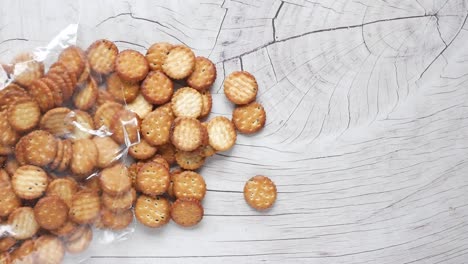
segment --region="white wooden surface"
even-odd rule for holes
[[[167,41],[189,45],[199,55],[207,56],[217,64],[218,80],[212,91],[214,95],[213,115],[230,115],[232,108],[222,93],[223,76],[235,70],[243,69],[254,73],[260,85],[259,101],[266,107],[268,116],[267,126],[261,133],[250,137],[240,136],[234,149],[209,160],[202,172],[210,189],[204,202],[206,214],[202,223],[194,229],[182,229],[172,224],[160,230],[150,230],[134,224],[135,233],[117,234],[119,242],[105,245],[113,237],[109,234],[97,234],[86,263],[325,263],[377,263],[384,264],[415,263],[468,263],[468,23],[468,0],[326,0],[250,1],[246,0],[154,1],[32,1],[0,0],[0,58],[6,60],[21,50],[55,45],[48,42],[71,24],[68,30],[77,31],[76,43],[84,47],[97,38],[107,38],[117,42],[120,48],[133,48],[142,52],[154,42]],[[262,213],[251,210],[245,203],[241,192],[245,181],[255,174],[269,175],[277,184],[279,192],[277,204],[272,210]],[[71,264],[81,258],[67,259]]]

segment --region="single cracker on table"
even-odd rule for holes
[[[22,240],[30,238],[34,236],[38,232],[40,227],[35,218],[33,209],[30,207],[19,207],[10,214],[8,218],[8,224],[11,228],[12,235],[15,239]]]
[[[95,136],[93,139],[98,151],[97,167],[101,168],[105,168],[110,166],[119,160],[122,155],[123,148],[110,137],[101,137]]]
[[[173,190],[175,197],[179,199],[182,198],[193,198],[201,201],[205,197],[206,191],[206,184],[202,176],[196,172],[190,171],[184,171],[184,172],[173,174],[171,178],[173,183]]]
[[[39,167],[31,165],[25,165],[18,168],[15,172],[12,178],[12,185],[13,189],[18,197],[29,200],[38,198],[43,195],[47,188],[48,184],[48,178],[46,172]]]
[[[199,200],[191,198],[182,198],[177,200],[172,204],[171,211],[171,217],[174,222],[181,226],[186,227],[190,227],[195,225],[199,223],[202,219],[204,214],[204,210]]]
[[[144,80],[141,85],[141,93],[145,98],[149,102],[155,104],[160,104],[158,105],[164,104],[170,101],[174,91],[173,83],[163,72],[159,71],[151,71]]]
[[[147,115],[142,121],[141,126],[141,133],[144,139],[151,145],[156,146],[162,145],[168,143],[170,136],[170,131],[173,121],[173,117],[168,114],[164,111],[162,111],[157,109]]]
[[[38,201],[34,207],[34,212],[35,218],[40,227],[47,230],[54,230],[59,228],[65,224],[68,218],[68,211],[69,209],[67,205],[60,197],[56,196],[47,196],[42,198]]]
[[[111,230],[122,230],[128,227],[133,221],[133,211],[129,209],[119,212],[114,212],[106,208],[103,208],[101,212],[101,219],[100,219],[105,227]]]
[[[253,177],[247,181],[244,187],[244,197],[247,203],[253,208],[259,210],[263,210],[272,207],[276,200],[277,196],[277,192],[276,185],[268,177],[262,176],[256,175],[258,176]]]
[[[237,134],[235,128],[233,124],[230,120],[225,117],[218,116],[210,120],[207,125],[208,136],[209,138],[209,143],[215,150],[220,151],[224,151],[228,150],[233,147],[235,143],[237,138]]]
[[[0,188],[0,216],[1,218],[8,217],[13,211],[21,206],[21,201],[15,193],[12,187],[10,186],[3,186],[1,187]]]
[[[131,209],[136,199],[136,192],[134,188],[131,188],[130,190],[122,194],[116,195],[118,196],[113,196],[105,192],[102,195],[101,199],[102,203],[105,207],[111,211],[116,212],[121,212],[126,210]]]
[[[75,121],[73,122],[74,128],[70,137],[74,139],[89,139],[93,137],[94,128],[95,130],[93,118],[86,112],[81,110],[75,110],[74,109],[73,114],[75,117]]]
[[[99,179],[102,190],[110,195],[114,196],[122,194],[130,190],[132,185],[131,180],[129,176],[128,170],[126,166],[120,163],[117,163],[111,167],[103,169],[101,172]]]
[[[75,193],[72,199],[72,203],[69,212],[69,218],[73,221],[78,224],[85,224],[92,223],[99,215],[101,207],[100,197],[96,192],[88,190],[82,190],[76,193]]]
[[[202,126],[199,120],[195,118],[179,117],[174,122],[171,133],[171,142],[177,149],[185,151],[192,151],[196,149],[202,145],[203,141],[203,135]]]
[[[8,121],[11,127],[18,132],[21,133],[27,132],[31,130],[36,127],[39,123],[41,115],[41,110],[37,102],[31,99],[24,99],[13,104],[9,106],[7,114],[8,116]]]
[[[144,119],[147,115],[153,111],[153,105],[144,98],[143,95],[139,94],[138,95],[132,102],[125,105],[125,108],[135,113],[142,119]]]
[[[34,240],[35,256],[35,263],[61,264],[65,254],[65,249],[63,244],[61,240],[55,236],[51,235],[41,235],[38,239]]]
[[[108,40],[102,39],[98,40],[91,44],[87,50],[87,57],[91,70],[99,74],[108,74],[114,71],[115,66],[115,62],[119,52],[117,47],[114,43]]]
[[[71,133],[74,129],[73,121],[77,119],[76,118],[71,109],[64,107],[58,107],[50,110],[45,113],[41,119],[40,124],[41,129],[49,132],[54,135],[58,137],[64,137]]]
[[[185,46],[179,45],[175,45],[170,51],[162,65],[162,69],[164,73],[173,79],[183,79],[189,76],[193,71],[195,67],[195,56],[192,50]]]
[[[13,59],[11,64],[13,65],[12,76],[16,83],[20,84],[21,86],[26,87],[30,85],[34,80],[39,78],[44,75],[44,64],[41,62],[35,59],[33,54],[29,53],[21,53],[16,56]]]
[[[247,104],[255,100],[258,90],[258,85],[254,76],[249,73],[245,71],[237,71],[232,73],[225,79],[224,84],[224,92],[226,96],[229,100],[235,104],[240,105]]]
[[[236,107],[233,112],[232,119],[234,125],[239,132],[245,134],[251,134],[257,132],[264,127],[266,120],[266,113],[262,105],[256,102],[254,102],[247,105],[241,106]]]
[[[173,113],[176,117],[187,117],[198,118],[201,114],[203,106],[203,100],[201,94],[196,90],[187,86],[176,91],[174,95],[171,100],[171,105]]]
[[[195,66],[194,70],[188,78],[186,83],[191,87],[199,91],[203,91],[211,87],[215,81],[216,77],[216,68],[214,64],[208,59],[200,56],[195,58]]]
[[[131,146],[128,151],[129,154],[134,158],[139,160],[143,160],[151,158],[157,151],[157,147],[155,147],[149,144],[146,140],[140,138],[140,142]]]
[[[98,94],[98,87],[96,81],[91,77],[88,81],[84,87],[79,88],[75,93],[73,97],[73,102],[76,107],[77,108],[81,110],[88,110],[95,104]]]
[[[80,48],[76,46],[72,45],[64,49],[60,54],[58,60],[62,62],[66,67],[69,72],[73,73],[76,77],[77,78],[79,78],[83,72],[86,64],[86,59],[84,51]]]
[[[158,163],[154,162],[148,162],[143,165],[139,170],[137,174],[137,178],[136,181],[138,190],[142,192],[147,195],[153,196],[160,195],[164,194],[167,190],[169,186],[170,182],[170,177],[168,169],[162,165]]]
[[[159,43],[156,43],[150,46],[147,51],[146,56],[145,56],[151,70],[162,70],[162,66],[164,63],[170,51],[173,47],[173,45],[169,43],[163,42]]]
[[[202,167],[205,161],[205,157],[202,155],[200,151],[190,151],[192,152],[182,151],[180,150],[176,152],[175,157],[177,164],[182,168],[188,170],[194,170],[198,169]]]
[[[137,51],[133,50],[124,50],[117,55],[115,64],[115,68],[116,72],[122,80],[129,82],[134,82],[132,83],[138,82],[144,79],[148,73],[149,69],[148,62],[142,54]]]
[[[140,119],[137,114],[133,112],[126,109],[122,109],[115,114],[113,118],[111,123],[110,130],[113,134],[111,136],[117,143],[124,144],[128,146],[139,141],[140,135],[139,136],[140,123]]]
[[[98,107],[95,113],[93,118],[96,129],[100,129],[103,125],[104,126],[108,129],[110,129],[111,124],[116,113],[120,111],[124,107],[120,104],[115,102],[106,102]]]
[[[78,76],[77,81],[77,86],[81,86],[85,84],[87,82],[91,75],[91,69],[88,61],[86,60],[85,64],[84,69],[80,76]]]
[[[72,147],[72,156],[70,166],[71,171],[80,179],[86,178],[88,176],[93,172],[97,164],[98,155],[98,151],[96,146],[93,140],[89,139],[78,139],[73,142]]]
[[[46,191],[46,196],[56,196],[63,200],[68,207],[70,207],[72,203],[72,199],[74,194],[78,191],[78,185],[76,181],[72,178],[70,177],[62,177],[64,178],[60,178],[52,180],[48,185],[48,187]]]
[[[80,234],[79,236],[73,237],[75,239],[68,239],[65,243],[65,248],[67,252],[73,254],[77,254],[82,252],[86,250],[89,246],[93,238],[93,234],[92,229],[88,226],[83,226],[83,230]]]
[[[28,140],[24,143],[23,150],[26,153],[25,156],[26,161],[30,164],[38,166],[46,166],[53,161],[56,155],[57,151],[57,139],[50,133],[46,131],[42,130],[35,130],[27,135]]]
[[[162,227],[170,221],[170,208],[171,210],[170,202],[165,198],[160,196],[152,197],[146,195],[142,195],[138,197],[135,207],[135,215],[138,221],[144,225],[153,228]]]
[[[106,91],[112,96],[114,100],[120,103],[130,103],[135,100],[139,93],[140,87],[139,83],[135,83],[129,82],[122,80],[117,73],[112,73],[107,79],[106,87]]]

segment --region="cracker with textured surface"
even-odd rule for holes
[[[96,82],[94,78],[90,77],[88,81],[85,86],[76,91],[73,97],[73,102],[75,106],[79,109],[84,110],[89,110],[96,102],[98,95],[98,87]]]
[[[64,107],[58,107],[50,110],[45,113],[42,117],[39,125],[41,129],[45,130],[49,132],[58,137],[63,137],[71,133],[74,129],[73,121],[77,119],[76,118],[71,109]]]
[[[37,198],[43,195],[47,188],[48,184],[48,178],[46,172],[39,167],[31,165],[25,165],[18,168],[15,172],[12,178],[12,186],[14,191],[18,197],[29,200]]]
[[[252,207],[258,210],[263,210],[272,207],[276,200],[277,196],[277,192],[276,185],[268,177],[262,176],[255,176],[247,181],[244,187],[244,197],[247,203]]]
[[[112,96],[115,101],[122,103],[131,103],[137,97],[139,93],[140,87],[139,83],[134,83],[122,80],[117,73],[112,73],[107,79],[106,88],[107,92]]]
[[[140,191],[147,195],[153,196],[160,195],[164,194],[167,190],[169,186],[170,182],[170,177],[168,169],[162,165],[158,163],[154,162],[148,162],[143,165],[138,171],[136,181],[139,192]]]
[[[225,79],[224,84],[224,92],[227,98],[232,102],[236,104],[241,105],[247,104],[255,100],[258,90],[258,85],[254,76],[246,71],[237,71],[232,73]]]
[[[46,196],[54,196],[58,197],[63,200],[68,207],[70,207],[72,203],[72,198],[74,194],[78,191],[78,185],[74,179],[69,177],[63,177],[65,178],[60,178],[52,180],[49,184],[46,191]]]
[[[137,200],[135,207],[135,215],[138,221],[144,225],[153,228],[162,227],[170,221],[170,209],[171,207],[169,201],[165,198],[159,196],[155,197],[145,196],[147,195],[141,195]]]
[[[98,151],[96,146],[93,140],[89,139],[78,139],[73,142],[72,147],[72,156],[70,166],[71,171],[75,174],[81,178],[84,178],[90,175],[96,167],[98,158]]]
[[[111,138],[109,137],[94,137],[93,140],[97,148],[98,152],[98,154],[97,167],[101,168],[105,168],[110,166],[116,162],[120,157],[122,153],[122,147]]]
[[[117,112],[114,116],[111,123],[110,130],[112,133],[111,137],[118,143],[127,145],[128,146],[138,141],[140,137],[139,135],[140,125],[140,119],[137,114],[131,111],[124,108]]]
[[[236,141],[237,137],[236,131],[234,126],[230,120],[225,117],[215,117],[208,122],[207,127],[208,135],[209,139],[209,143],[215,150],[220,151],[225,151],[233,147]]]
[[[151,158],[158,151],[157,147],[155,147],[149,144],[146,140],[140,138],[140,142],[131,146],[128,151],[129,155],[136,159],[141,160],[143,160]]]
[[[195,58],[195,66],[194,70],[188,78],[186,83],[191,87],[199,91],[203,91],[211,87],[215,81],[216,77],[216,68],[214,64],[208,59],[200,56]]]
[[[170,115],[163,111],[155,110],[147,115],[143,120],[141,126],[141,133],[144,139],[150,144],[154,146],[157,146],[165,144],[169,141],[170,135],[170,130],[172,125],[173,119]]]
[[[84,224],[91,223],[98,217],[101,208],[100,197],[96,192],[88,190],[83,190],[74,194],[72,199],[72,203],[69,212],[69,216],[71,220],[78,224]]]
[[[201,201],[205,197],[206,191],[206,185],[205,181],[201,175],[195,172],[191,171],[184,171],[184,172],[173,174],[171,178],[173,183],[173,190],[175,197],[179,199],[182,198],[193,198]]]
[[[145,99],[150,102],[154,104],[163,104],[169,102],[174,92],[173,82],[161,71],[151,71],[144,80],[141,85],[141,92]]]
[[[142,54],[137,51],[133,50],[124,50],[117,55],[115,64],[115,68],[116,72],[122,80],[129,82],[134,82],[132,83],[138,82],[144,79],[148,73],[149,69],[148,62]]]
[[[162,66],[166,59],[170,51],[173,47],[173,45],[169,43],[163,42],[159,43],[156,43],[151,46],[148,49],[145,57],[148,62],[149,66],[151,70],[162,70]]]
[[[102,198],[102,203],[105,207],[111,211],[116,212],[121,212],[132,208],[132,206],[136,199],[136,193],[135,189],[131,188],[130,190],[122,194],[115,196],[113,196],[105,192],[102,195],[101,200]]]
[[[102,39],[98,40],[91,44],[87,50],[87,57],[91,70],[99,74],[108,74],[114,71],[116,58],[119,52],[117,46],[112,42],[108,40]]]
[[[251,134],[257,132],[264,127],[266,120],[266,113],[262,105],[256,102],[254,102],[244,106],[239,106],[234,109],[232,117],[233,124],[240,133]]]
[[[204,214],[204,210],[201,204],[197,199],[189,198],[181,198],[183,199],[178,199],[172,204],[171,211],[171,217],[173,221],[179,225],[186,227],[190,227],[195,225],[199,223],[202,219]]]
[[[177,149],[185,151],[192,151],[196,149],[202,145],[203,141],[203,136],[202,126],[199,120],[194,118],[180,117],[175,120],[172,128],[171,135],[171,142]]]
[[[62,199],[57,196],[47,196],[42,198],[38,201],[34,207],[35,218],[40,227],[47,230],[52,230],[57,229],[64,225],[68,218],[68,211],[69,209],[67,205]]]
[[[189,152],[180,150],[176,152],[175,157],[177,163],[181,168],[189,170],[194,170],[198,169],[203,166],[204,162],[205,162],[205,158],[201,153],[200,151],[195,151]]]
[[[173,113],[176,117],[189,117],[198,118],[201,114],[203,106],[203,100],[201,95],[198,91],[194,89],[189,87],[185,87],[180,89],[176,91],[171,100],[171,106]]]
[[[108,168],[103,169],[100,175],[99,179],[100,185],[103,191],[108,194],[114,196],[122,194],[129,191],[132,185],[131,180],[129,176],[128,170],[126,166],[120,163]]]
[[[162,65],[162,70],[170,77],[174,79],[182,79],[188,77],[193,71],[195,67],[195,56],[193,52],[190,48],[181,45],[177,45],[172,48],[164,61]]]
[[[22,133],[27,132],[31,130],[37,126],[40,120],[41,116],[41,110],[37,102],[31,99],[26,99],[17,102],[9,106],[7,114],[8,114],[8,121],[12,128],[18,132]]]
[[[38,231],[40,227],[36,221],[33,209],[29,207],[19,207],[10,214],[8,218],[8,225],[11,227],[12,235],[15,239],[22,240],[30,238],[34,236]]]
[[[144,98],[143,95],[139,94],[132,102],[125,105],[125,108],[131,111],[136,113],[141,119],[144,119],[149,113],[153,111],[153,105]]]

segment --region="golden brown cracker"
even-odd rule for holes
[[[169,171],[162,165],[158,163],[152,162],[145,163],[139,170],[136,179],[138,190],[147,195],[153,196],[160,195],[164,194],[167,190],[169,186],[170,182],[170,178]]]
[[[101,220],[104,226],[105,227],[111,230],[122,230],[128,227],[133,221],[133,211],[129,209],[119,212],[114,212],[106,208],[103,208],[101,212]]]
[[[93,234],[92,229],[88,226],[84,226],[80,235],[78,236],[74,239],[68,239],[65,243],[65,247],[67,252],[73,254],[77,254],[82,252],[86,250],[89,246],[93,238]]]
[[[132,83],[138,82],[144,79],[148,73],[149,69],[148,63],[143,55],[137,51],[133,50],[124,50],[118,54],[115,63],[115,68],[116,72],[122,80],[129,82],[134,82]]]
[[[140,142],[131,146],[128,151],[129,155],[136,159],[141,160],[143,160],[151,158],[157,151],[157,147],[155,147],[149,144],[146,140],[140,138]]]
[[[117,46],[112,42],[108,40],[102,39],[98,40],[91,44],[87,50],[87,57],[91,70],[99,74],[108,74],[114,71],[116,58],[119,52]]]
[[[76,46],[72,45],[64,49],[60,54],[58,60],[62,62],[66,67],[68,71],[73,73],[77,78],[81,76],[81,75],[84,70],[86,62],[86,58],[83,50],[80,48]]]
[[[116,113],[122,109],[124,108],[121,104],[114,102],[106,102],[97,108],[93,118],[94,119],[94,123],[96,128],[99,129],[103,126],[107,127],[107,129],[109,129],[111,125],[113,119]]]
[[[21,137],[17,143],[14,150],[15,157],[19,165],[23,165],[27,164],[25,148],[24,148],[26,144],[29,139],[29,137],[30,136],[26,135],[22,137]]]
[[[62,172],[69,168],[69,164],[70,165],[73,153],[72,141],[70,140],[65,140],[61,143],[63,143],[63,148],[64,148],[63,152],[63,156],[62,160],[59,165],[55,170],[58,171]]]
[[[173,113],[177,117],[190,117],[197,118],[200,116],[203,106],[203,102],[201,94],[196,90],[187,86],[176,91],[173,96],[171,100],[171,105]]]
[[[75,106],[79,109],[84,110],[89,110],[95,103],[97,99],[98,95],[98,87],[96,81],[91,76],[85,86],[76,91],[73,97],[73,102]]]
[[[122,194],[115,196],[113,196],[105,192],[102,195],[101,199],[102,203],[105,207],[111,211],[116,212],[121,212],[130,209],[134,203],[136,199],[136,192],[133,188],[128,191]]]
[[[68,218],[68,211],[69,209],[67,205],[62,199],[57,196],[47,196],[42,198],[38,201],[34,207],[34,212],[35,218],[40,227],[47,230],[54,230],[59,228],[65,224]]]
[[[112,95],[107,91],[103,89],[98,89],[98,95],[96,101],[96,107],[98,107],[102,105],[107,102],[116,102],[116,101]]]
[[[148,49],[146,55],[146,59],[148,62],[149,66],[151,70],[162,70],[162,66],[166,59],[170,51],[173,47],[173,45],[169,43],[162,42],[160,43],[156,43],[151,46]]]
[[[101,137],[96,136],[93,139],[98,151],[97,167],[101,168],[105,168],[110,166],[120,159],[123,150],[122,147],[111,138],[109,137]]]
[[[157,163],[163,166],[168,170],[170,169],[170,165],[169,164],[162,156],[157,154],[158,155],[154,155],[149,161]]]
[[[15,193],[12,187],[8,186],[1,186],[0,189],[0,217],[8,217],[15,209],[20,207],[21,205],[21,201],[17,195]]]
[[[117,73],[112,73],[107,79],[106,87],[106,91],[112,96],[114,100],[120,103],[130,103],[135,100],[139,93],[140,87],[138,83],[134,83],[125,81],[121,79]]]
[[[98,151],[96,146],[93,140],[89,139],[78,139],[73,142],[72,147],[72,156],[70,166],[71,171],[75,174],[81,178],[89,176],[95,168],[97,164],[98,155]]]
[[[35,218],[33,209],[29,207],[19,207],[10,214],[8,218],[8,225],[12,228],[11,233],[14,238],[20,240],[28,239],[35,235],[38,231],[40,227],[36,221]]]
[[[171,142],[177,149],[185,151],[192,151],[196,149],[202,145],[203,139],[203,133],[200,121],[194,118],[180,117],[174,121],[171,133]]]
[[[12,61],[13,66],[13,70],[12,74],[14,81],[22,86],[26,87],[30,85],[35,80],[43,76],[44,74],[44,64],[41,62],[36,60],[33,54],[29,53],[23,53],[16,56]]]
[[[83,224],[92,223],[99,215],[101,205],[99,196],[96,192],[88,190],[81,190],[74,194],[69,212],[69,216],[71,220],[78,224]]]
[[[51,109],[55,106],[55,103],[52,91],[42,79],[35,79],[28,88],[28,92],[31,96],[34,100],[35,99],[41,109],[42,112],[45,112]]]
[[[174,194],[176,198],[180,199],[181,198],[193,198],[201,201],[205,197],[206,191],[206,184],[202,176],[196,172],[190,171],[186,171],[179,173],[172,175],[173,189]]]
[[[41,116],[41,110],[37,102],[31,99],[26,99],[17,102],[9,106],[7,114],[8,116],[8,121],[11,127],[15,130],[20,133],[28,132],[37,126],[40,120]]]
[[[142,195],[138,197],[135,207],[135,215],[138,221],[144,225],[153,228],[160,227],[166,224],[170,221],[170,204],[168,200],[159,196],[153,197]]]
[[[272,207],[276,200],[277,196],[277,192],[276,185],[268,177],[262,176],[258,176],[253,177],[247,181],[244,187],[244,197],[246,201],[249,205],[255,209],[259,210],[263,210]]]
[[[155,110],[147,115],[143,120],[141,126],[141,132],[144,139],[150,144],[154,146],[157,146],[165,144],[169,141],[170,134],[170,130],[172,125],[173,119],[170,115],[163,111]]]
[[[135,113],[142,119],[144,119],[149,113],[153,111],[153,105],[146,100],[143,96],[144,95],[139,94],[132,102],[125,105],[125,108]]]
[[[173,221],[179,225],[186,227],[190,227],[195,225],[199,223],[203,218],[204,212],[203,208],[199,200],[191,198],[181,198],[183,199],[178,199],[172,204],[171,211],[171,217]]]
[[[77,79],[77,86],[81,86],[85,84],[87,82],[91,75],[91,69],[88,61],[86,59],[85,65],[83,71]]]
[[[144,80],[141,85],[141,93],[145,98],[149,102],[155,104],[164,104],[170,101],[174,91],[173,83],[163,72],[159,71],[151,71]]]
[[[122,194],[130,190],[132,184],[129,175],[127,167],[121,163],[117,163],[111,167],[103,169],[101,173],[99,178],[101,187],[104,192],[114,196]]]
[[[170,143],[169,143],[162,145],[158,146],[158,154],[159,154],[167,161],[169,165],[171,165],[175,163],[175,154],[176,150],[174,146]]]
[[[16,132],[10,124],[8,120],[8,112],[9,111],[5,110],[0,112],[0,145],[7,146],[13,146],[20,139],[20,135]]]
[[[258,90],[258,85],[254,76],[249,73],[245,71],[237,71],[232,73],[225,79],[224,84],[224,92],[227,98],[232,102],[236,104],[241,105],[247,104],[255,100]]]
[[[55,236],[51,235],[43,235],[34,241],[35,249],[35,263],[61,264],[65,254],[65,249],[63,244],[61,240]]]
[[[59,237],[64,238],[68,237],[69,236],[73,233],[79,228],[78,224],[77,224],[70,220],[67,220],[66,223],[59,228],[54,230],[49,230],[50,232],[51,233]]]
[[[181,45],[177,45],[172,48],[164,61],[162,65],[162,69],[166,75],[174,79],[182,79],[188,77],[193,71],[195,67],[195,56],[193,52],[190,48]]]
[[[67,84],[67,80],[66,80],[61,76],[57,73],[51,72],[46,75],[43,79],[43,80],[47,85],[51,91],[54,101],[55,106],[60,106],[72,96],[71,91],[68,90],[69,88]]]
[[[208,122],[207,128],[209,140],[209,144],[217,151],[225,151],[233,147],[235,143],[237,138],[237,134],[234,126],[230,120],[225,117],[218,116],[212,119]]]
[[[139,117],[133,112],[126,109],[122,109],[115,114],[113,118],[111,123],[110,130],[112,133],[111,137],[118,143],[127,145],[128,146],[139,141],[140,135],[139,136],[140,122],[141,124]]]
[[[25,158],[28,163],[33,165],[40,166],[46,166],[53,161],[56,155],[57,149],[57,141],[54,136],[50,133],[46,131],[42,130],[35,130],[27,135],[28,140],[25,142],[23,147],[26,154]]]
[[[181,168],[189,170],[194,170],[198,169],[203,165],[205,161],[205,157],[201,155],[202,154],[198,151],[194,151],[190,152],[180,150],[176,152],[175,157],[177,163]]]
[[[11,253],[11,259],[12,263],[17,264],[34,264],[35,254],[34,241],[30,239],[22,242],[20,246],[14,249]],[[0,263],[2,263],[1,260]]]
[[[62,140],[58,139],[57,140],[57,152],[55,157],[53,161],[48,166],[48,167],[50,170],[54,170],[58,168],[63,159],[64,151],[64,144]]]
[[[18,168],[15,172],[12,178],[12,183],[13,189],[18,197],[29,200],[37,198],[43,195],[47,188],[48,182],[48,178],[46,172],[39,167],[31,165],[25,165]]]
[[[172,104],[173,103],[169,102],[165,104],[157,107],[158,108],[154,111],[162,111],[166,113],[174,119],[175,117],[175,116],[172,110]]]
[[[67,86],[69,92],[73,93],[75,90],[77,82],[77,76],[73,73],[69,71],[64,63],[60,61],[57,61],[50,66],[48,73],[50,73],[54,72],[59,74],[65,78]]]
[[[202,100],[203,105],[201,113],[199,117],[201,119],[205,118],[210,114],[212,107],[212,97],[210,92],[206,90],[201,92]]]
[[[232,119],[233,123],[237,130],[241,133],[247,134],[251,134],[257,132],[264,127],[266,120],[266,113],[262,105],[256,102],[254,102],[247,105],[241,106],[236,107],[233,112]]]
[[[70,109],[65,107],[58,107],[47,111],[41,119],[40,124],[40,128],[49,132],[58,137],[64,137],[71,133],[74,129],[73,121],[75,121],[76,117]]]
[[[68,207],[70,207],[72,203],[72,199],[74,194],[78,191],[78,185],[74,179],[70,177],[63,177],[65,178],[61,178],[55,179],[50,182],[46,191],[46,195],[49,196],[54,196],[58,197],[63,200]]]
[[[74,128],[71,135],[71,138],[76,139],[89,139],[93,137],[94,129],[95,129],[94,124],[93,118],[86,112],[81,110],[74,110],[73,113],[75,117],[75,122],[73,122]]]
[[[195,66],[194,70],[188,78],[186,83],[191,87],[199,91],[203,91],[211,87],[215,81],[216,77],[216,68],[214,64],[208,59],[200,56],[195,58]]]

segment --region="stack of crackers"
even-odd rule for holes
[[[224,81],[224,91],[228,99],[236,105],[232,120],[221,116],[206,120],[211,111],[212,98],[209,90],[216,78],[216,67],[208,58],[198,57],[186,46],[158,43],[151,46],[144,55],[134,50],[119,51],[113,41],[97,40],[85,51],[75,46],[70,46],[61,52],[56,62],[46,71],[44,65],[30,54],[20,54],[9,64],[1,65],[11,81],[0,91],[0,223],[4,228],[0,236],[0,263],[60,263],[66,252],[73,254],[85,251],[93,237],[93,228],[120,230],[130,225],[135,215],[137,220],[146,226],[154,228],[163,226],[171,220],[184,227],[194,226],[203,219],[202,201],[206,193],[205,179],[195,171],[202,167],[206,159],[217,152],[230,150],[236,142],[237,132],[248,134],[257,132],[265,125],[266,113],[261,104],[255,102],[258,86],[254,76],[244,71],[231,73]],[[247,203],[257,209],[270,208],[276,198],[276,188],[269,178],[258,176],[248,181],[244,190]]]

